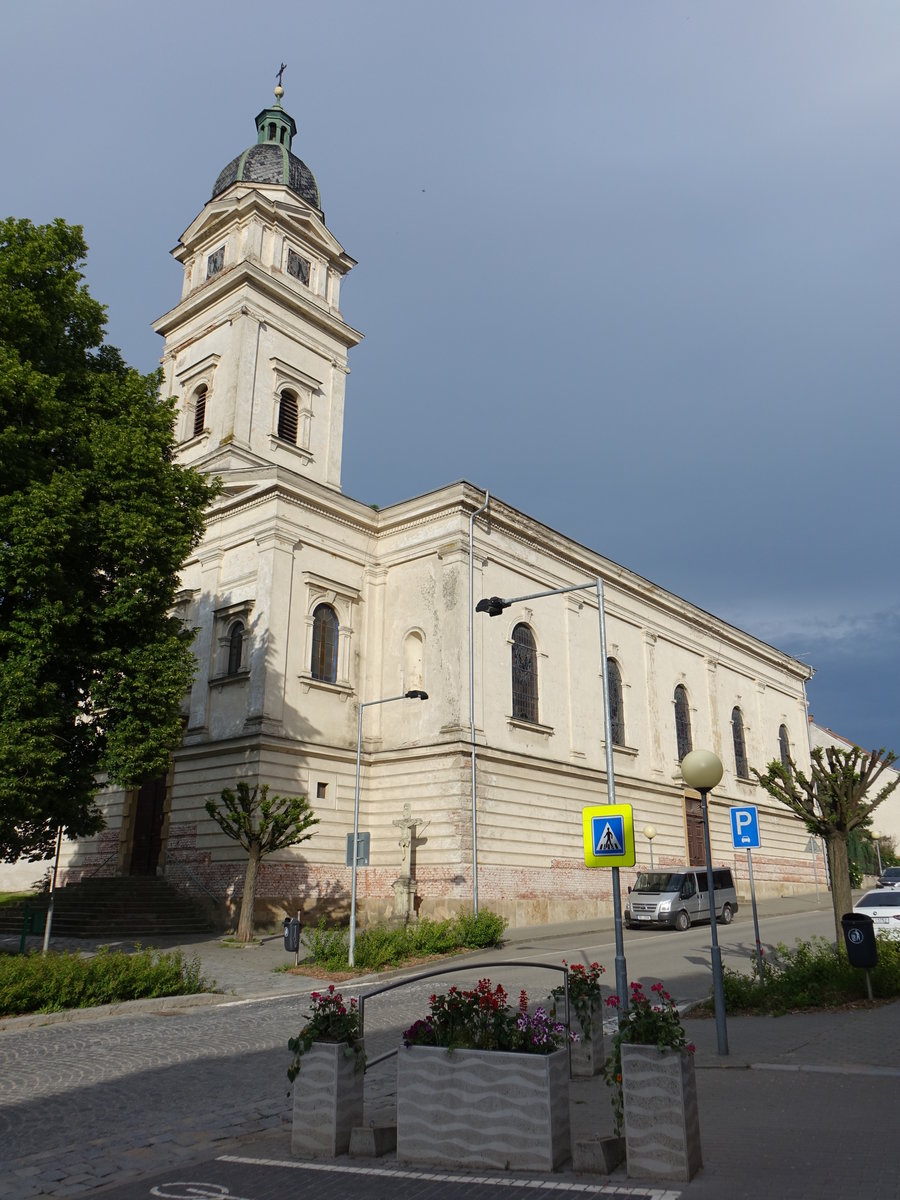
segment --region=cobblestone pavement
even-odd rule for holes
[[[453,1200],[475,1190],[474,1200],[498,1200],[512,1186],[528,1186],[529,1191],[586,1189],[588,1193],[660,1197],[665,1190],[617,1173],[611,1180],[562,1172],[536,1179],[460,1175],[405,1171],[390,1158],[305,1165],[290,1160],[286,1039],[297,1031],[313,979],[271,973],[286,958],[278,940],[247,950],[227,949],[211,939],[189,947],[227,990],[211,1006],[153,1001],[115,1007],[116,1015],[89,1013],[47,1023],[21,1019],[0,1023],[0,1199],[21,1200],[40,1195],[71,1196],[112,1188],[110,1200],[150,1196],[161,1182],[206,1180],[213,1191],[195,1191],[187,1200],[256,1200],[285,1195],[329,1200],[330,1195]],[[859,1196],[900,1197],[900,1140],[896,1135],[900,1074],[900,1006],[765,1019],[728,1017],[730,1055],[718,1057],[714,1021],[689,1020],[689,1036],[696,1042],[704,1169],[690,1184],[669,1185],[668,1196],[697,1200],[818,1200]],[[371,1059],[398,1043],[400,1031],[422,1013],[434,983],[426,980],[373,1000],[367,1007],[367,1047]],[[572,1118],[581,1137],[611,1132],[611,1109],[602,1083],[572,1084]],[[394,1059],[366,1073],[366,1121],[380,1123],[393,1113]],[[535,935],[528,946],[553,963],[577,943],[580,929],[571,925]],[[520,983],[533,994],[549,980],[531,968],[506,981],[512,995]],[[484,963],[459,963],[459,982],[470,983],[484,971]],[[347,992],[370,991],[350,983]]]

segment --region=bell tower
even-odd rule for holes
[[[217,177],[210,199],[171,252],[184,269],[181,302],[153,324],[165,340],[163,359],[165,393],[176,398],[179,460],[221,476],[226,491],[242,490],[242,482],[257,484],[274,467],[340,490],[344,399],[349,350],[363,337],[343,320],[339,305],[341,279],[356,264],[326,227],[318,186],[310,168],[293,153],[297,124],[281,105],[284,90],[279,82],[274,103],[256,116],[257,141],[229,162]]]

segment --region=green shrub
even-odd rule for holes
[[[725,968],[723,974],[726,1010],[731,1012],[783,1014],[793,1010],[836,1006],[867,998],[865,972],[849,964],[843,946],[837,947],[820,936],[807,941],[798,940],[793,950],[779,942],[775,954],[764,963],[764,979],[760,981],[757,970],[750,976]],[[879,998],[892,998],[900,995],[900,941],[878,938],[878,965],[870,972],[873,994]]]
[[[466,911],[457,917],[439,922],[425,919],[415,924],[401,926],[379,925],[358,931],[354,949],[354,965],[356,969],[375,970],[403,963],[411,958],[424,957],[450,953],[463,949],[477,949],[500,944],[508,921],[494,913],[483,909],[477,916]],[[309,940],[307,957],[318,966],[333,971],[346,971],[349,966],[348,955],[349,939],[348,931],[342,928],[328,929],[323,917]]]
[[[142,998],[189,994],[213,990],[214,984],[203,978],[198,958],[185,961],[182,951],[163,952],[136,947],[134,952],[128,953],[103,947],[92,958],[72,953],[58,953],[0,956],[0,1017],[35,1012],[51,1012]]]

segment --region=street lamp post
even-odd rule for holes
[[[643,827],[643,834],[647,839],[649,843],[650,859],[650,870],[654,871],[653,846],[653,840],[657,834],[656,827],[651,824],[649,824]]]
[[[716,904],[710,837],[707,794],[721,781],[724,766],[712,751],[696,750],[686,754],[681,763],[681,770],[684,784],[700,792],[704,833],[711,932],[711,959],[714,995],[718,1054],[725,1055],[729,1054],[727,1034],[724,989],[721,954],[718,942]]]
[[[360,784],[362,721],[363,709],[372,706],[385,704],[404,699],[416,699],[424,701],[428,699],[427,693],[421,690],[410,690],[403,694],[366,702],[361,702],[358,707],[358,725],[354,812],[352,863],[350,927],[348,956],[349,966],[355,966],[356,914],[358,858]]]
[[[597,596],[600,644],[604,739],[606,751],[607,792],[609,804],[615,804],[615,778],[608,681],[604,594],[603,581],[599,576],[594,579],[559,588],[507,599],[496,596],[481,599],[475,607],[476,613],[487,613],[491,617],[495,617],[514,604],[572,592],[586,588],[595,588]],[[611,867],[615,944],[615,968],[616,988],[621,1001],[620,1013],[627,1009],[629,991],[624,946],[619,868]]]

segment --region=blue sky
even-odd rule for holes
[[[142,371],[155,367],[161,346],[149,323],[179,299],[180,270],[167,253],[202,206],[221,167],[255,139],[253,116],[270,101],[279,62],[287,62],[285,106],[300,126],[295,149],[317,175],[328,225],[358,263],[342,292],[344,316],[367,336],[350,360],[343,489],[365,502],[385,505],[462,477],[817,668],[808,693],[816,720],[867,746],[900,746],[900,576],[896,547],[900,278],[900,5],[812,0],[582,2],[333,0],[256,9],[227,0],[138,3],[34,0],[6,11],[0,57],[0,212],[45,221],[59,215],[86,228],[91,291],[109,307],[109,338]]]

